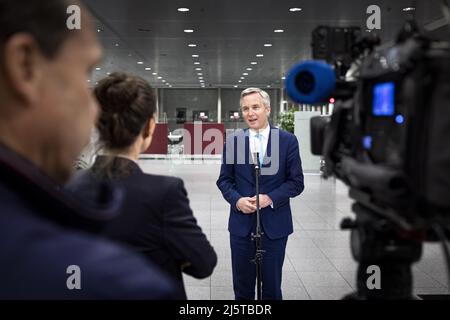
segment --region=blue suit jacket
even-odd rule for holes
[[[298,141],[294,135],[285,131],[271,127],[271,131],[264,160],[261,169],[261,175],[259,180],[260,188],[260,194],[266,194],[273,200],[273,205],[261,210],[261,222],[263,230],[270,239],[277,239],[287,236],[293,232],[292,216],[290,205],[290,198],[297,196],[304,190],[304,183]],[[237,210],[236,203],[242,197],[252,197],[256,194],[254,165],[249,148],[249,130],[240,130],[228,137],[225,145],[220,175],[217,184],[224,197],[230,204],[229,230],[231,234],[243,237],[247,236],[254,230],[256,223],[256,214],[246,215]]]

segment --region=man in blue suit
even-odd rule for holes
[[[227,202],[230,203],[229,231],[232,257],[233,283],[236,300],[251,300],[255,299],[256,267],[253,261],[255,254],[255,245],[250,234],[256,231],[256,202],[255,173],[256,153],[260,154],[259,161],[261,165],[261,175],[259,179],[261,225],[263,233],[262,240],[262,249],[265,250],[262,261],[262,299],[282,300],[281,286],[283,265],[288,235],[293,232],[293,226],[290,205],[290,198],[297,196],[304,190],[304,184],[298,142],[295,136],[289,133],[270,126],[268,119],[270,112],[270,96],[264,91],[257,88],[250,88],[242,91],[240,104],[243,116],[249,128],[245,130],[241,130],[228,137],[225,145],[220,175],[217,184]]]

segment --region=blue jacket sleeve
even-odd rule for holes
[[[276,189],[268,193],[268,195],[272,200],[274,209],[286,203],[289,199],[297,196],[303,192],[304,188],[304,178],[302,170],[301,160],[299,150],[299,145],[296,137],[291,134],[291,138],[289,142],[287,153],[288,154],[287,159],[286,175],[287,175],[285,182]]]
[[[227,148],[233,148],[233,140],[230,139],[224,146],[223,156],[222,161],[221,169],[219,177],[216,183],[226,201],[233,207],[235,208],[237,202],[242,196],[237,192],[235,180],[235,168],[234,163],[235,157],[227,157]]]

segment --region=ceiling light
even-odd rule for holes
[[[191,10],[188,8],[181,7],[177,9],[179,12],[188,12]]]
[[[415,7],[407,7],[403,8],[403,10],[404,12],[413,11],[415,10]]]
[[[267,85],[267,88],[271,88],[271,86],[269,85]]]
[[[163,83],[167,82],[165,81],[167,80],[162,80]]]
[[[106,73],[108,76],[112,74],[109,72]]]
[[[197,47],[197,44],[188,44],[188,47]]]
[[[200,80],[201,80],[205,79],[202,77],[197,78]]]
[[[153,72],[152,75],[157,75],[157,73],[155,72]]]
[[[267,43],[263,45],[265,46],[263,47],[272,47],[273,45],[269,43]]]
[[[119,43],[116,43],[115,46],[118,47],[119,47]]]
[[[194,58],[198,58],[200,56],[196,54],[193,54],[192,57]]]
[[[239,80],[238,83],[242,83],[242,80]]]
[[[200,83],[204,83],[204,80],[199,80]]]
[[[256,57],[264,57],[264,55],[262,54],[257,54]]]
[[[257,65],[257,62],[251,62],[252,65]]]
[[[274,32],[277,33],[282,33],[285,31],[282,29],[275,29]]]
[[[102,68],[98,67],[97,66],[96,71],[100,71],[101,69]]]
[[[147,71],[151,71],[151,68],[150,67],[146,67],[145,70]]]
[[[158,77],[156,78],[158,79],[162,79],[162,77],[160,76]]]
[[[243,76],[248,76],[250,74],[247,73],[243,73]]]
[[[138,61],[137,64],[139,65],[143,65],[145,63],[141,61]]]
[[[201,68],[195,68],[196,71],[201,71],[203,69]]]
[[[234,85],[234,88],[238,88],[238,85]]]
[[[202,76],[204,74],[202,73],[197,73],[198,76]]]
[[[284,76],[280,79],[285,80],[287,78]]]
[[[87,80],[88,83],[92,82],[90,81],[92,80]]]
[[[240,77],[241,80],[244,80],[246,78],[244,77]]]
[[[194,62],[194,65],[200,65],[200,62]]]
[[[294,12],[298,12],[302,11],[302,8],[294,7],[292,8],[290,8],[289,11]]]
[[[195,31],[192,29],[185,29],[184,32],[187,33],[192,33]]]
[[[250,68],[246,68],[247,71],[252,71],[254,69]]]

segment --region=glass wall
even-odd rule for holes
[[[170,131],[180,128],[183,128],[184,123],[188,123],[196,121],[213,122],[217,122],[218,120],[217,108],[218,96],[218,89],[158,89],[159,113],[159,122],[168,122]]]
[[[158,89],[159,115],[159,122],[168,123],[170,131],[183,127],[183,123],[196,121],[213,122],[218,122],[218,99],[220,93],[221,107],[221,122],[225,124],[225,129],[230,129],[245,128],[246,126],[241,114],[239,102],[242,89],[225,89]],[[280,89],[264,89],[271,97],[271,111],[270,121],[272,125],[278,125],[278,119],[280,108]]]

